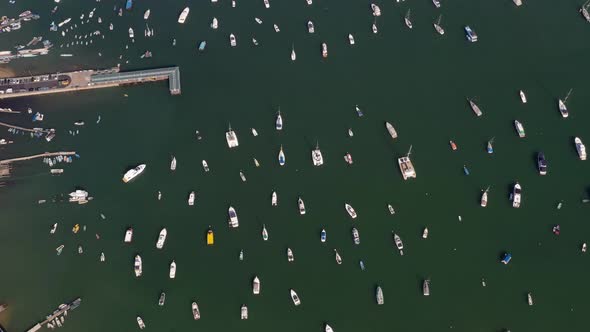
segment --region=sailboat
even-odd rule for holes
[[[409,8],[404,19],[406,26],[410,29],[414,28],[413,27],[410,17],[411,11],[410,13],[410,9]]]
[[[284,166],[285,164],[285,155],[281,144],[280,151],[278,157],[279,162],[280,166]]]
[[[342,259],[340,255],[336,249],[334,249],[335,257],[335,259],[338,265],[342,264]]]
[[[376,19],[375,17],[374,23],[372,25],[372,31],[375,35],[376,34],[378,33],[378,29],[376,23]]]
[[[481,197],[481,201],[480,203],[481,207],[486,207],[487,205],[488,200],[488,196],[489,186],[488,186],[485,191],[484,190]]]
[[[281,131],[283,127],[283,122],[282,117],[280,111],[280,106],[277,115],[275,124],[276,130]]]
[[[272,193],[271,202],[271,206],[277,206],[278,204],[278,199],[276,191],[273,191]]]
[[[434,24],[433,24],[436,31],[438,33],[441,35],[444,35],[445,31],[444,30],[440,24],[442,19],[442,15],[439,15],[438,19],[436,20]]]
[[[487,152],[488,154],[492,154],[493,152],[493,147],[494,137],[492,137],[487,143]]]
[[[574,89],[570,89],[568,93],[563,101],[560,98],[558,101],[558,107],[561,114],[563,118],[567,118],[569,115],[566,105],[566,103],[571,94],[573,90]]]
[[[269,237],[268,232],[265,226],[265,224],[263,224],[262,235],[264,241],[267,241]]]
[[[469,103],[471,108],[473,111],[478,117],[482,115],[483,114],[481,110],[480,109],[477,104],[475,104],[472,100],[468,98],[469,99],[467,99]]]
[[[296,60],[296,54],[294,48],[294,44],[292,45],[291,60],[294,61]]]

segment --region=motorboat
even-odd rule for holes
[[[125,244],[126,243],[130,243],[132,240],[133,234],[133,230],[132,228],[128,228],[126,231],[124,239]]]
[[[165,243],[167,235],[167,231],[166,228],[163,228],[159,234],[159,236],[156,244],[156,248],[158,249],[162,249]]]
[[[139,254],[135,256],[134,265],[134,269],[135,275],[136,277],[140,277],[142,274],[142,260]]]
[[[410,16],[411,13],[409,8],[404,19],[405,25],[410,29],[414,28],[413,27]]]
[[[235,47],[237,44],[236,38],[234,34],[232,34],[234,33],[230,34],[229,39],[230,37],[230,45],[231,47]]]
[[[376,18],[374,22],[372,25],[372,31],[375,35],[376,34],[378,33],[378,29],[376,23]]]
[[[189,14],[190,10],[190,8],[186,6],[180,14],[178,18],[178,23],[182,24],[185,23],[186,20]]]
[[[579,137],[575,137],[574,140],[577,152],[578,152],[579,158],[581,160],[586,160],[587,157],[586,152],[585,146],[582,142],[582,141]]]
[[[227,132],[226,133],[226,139],[228,146],[230,149],[233,148],[240,146],[239,145],[238,139],[236,134],[232,129],[230,124]]]
[[[423,231],[422,237],[423,239],[427,239],[429,234],[429,231],[427,227],[425,227]]]
[[[587,249],[587,244],[584,242],[582,245],[581,249],[582,253],[585,253]]]
[[[258,135],[258,133],[256,129],[255,128],[251,128],[252,135],[255,137],[259,136]]]
[[[207,43],[206,41],[202,41],[199,43],[198,50],[202,52],[203,51],[205,50]]]
[[[258,41],[254,38],[252,38],[252,42],[254,46],[258,46],[259,45]]]
[[[396,131],[393,126],[392,126],[390,122],[386,122],[385,125],[388,132],[392,138],[392,139],[396,139],[398,136],[397,132]]]
[[[371,6],[373,16],[377,17],[380,16],[381,16],[381,12],[379,6],[375,4],[372,3]]]
[[[255,22],[259,24],[262,24],[263,22],[260,18],[256,17],[255,18]]]
[[[300,196],[298,199],[298,206],[300,215],[304,215],[306,214],[306,210],[304,202]]]
[[[465,175],[470,175],[470,172],[466,165],[463,165],[463,170]]]
[[[275,123],[275,129],[279,131],[283,129],[283,120],[279,109],[277,113],[277,115]]]
[[[146,167],[146,164],[141,164],[127,171],[124,175],[122,179],[123,183],[127,183],[133,179],[141,174],[142,174]]]
[[[434,27],[436,32],[440,35],[444,35],[445,32],[443,27],[441,25],[442,15],[439,15],[438,19],[433,24]]]
[[[236,211],[235,210],[231,205],[228,209],[229,221],[229,227],[234,228],[240,227],[239,226],[239,222]]]
[[[469,103],[472,110],[478,117],[482,115],[483,113],[476,103],[469,99],[467,99]]]
[[[290,289],[290,295],[293,302],[295,306],[299,306],[301,303],[301,301],[298,295],[295,291],[296,290]]]
[[[334,249],[335,257],[335,259],[338,265],[341,265],[342,263],[342,259],[340,255],[336,249]]]
[[[539,152],[537,156],[537,162],[538,170],[540,175],[546,175],[547,173],[547,162],[543,152]]]
[[[316,166],[322,166],[323,164],[324,163],[322,154],[318,144],[317,142],[315,150],[312,150],[312,157],[313,165]]]
[[[260,278],[259,280],[258,276],[254,276],[256,277],[253,279],[252,287],[252,291],[254,295],[256,295],[260,294]]]
[[[356,227],[355,229],[353,226],[352,231],[353,241],[355,245],[359,245],[360,243],[360,236],[358,231]]]
[[[137,320],[138,325],[141,330],[145,329],[146,326],[143,320],[140,316],[137,316],[136,320]]]
[[[533,301],[532,294],[529,292],[527,295],[527,301],[529,306],[532,306],[533,305]]]
[[[321,231],[320,235],[320,239],[322,243],[325,243],[327,238],[327,234],[325,229],[323,228]]]
[[[523,90],[520,90],[519,92],[520,98],[522,103],[525,104],[527,103],[527,99],[525,94]]]
[[[128,30],[129,38],[132,38],[133,40],[134,36],[134,30],[130,27]]]
[[[451,140],[450,139],[449,143],[451,147],[452,150],[455,151],[457,150],[457,146],[455,142]]]
[[[291,60],[294,61],[296,60],[296,53],[294,49],[294,44],[292,47],[291,58]]]
[[[328,52],[327,45],[326,43],[322,43],[322,56],[323,58],[327,58],[328,56]]]
[[[466,35],[467,40],[470,42],[476,42],[478,41],[478,37],[476,33],[469,27],[471,26],[465,26],[464,28]]]
[[[269,235],[267,230],[265,226],[265,224],[263,224],[262,233],[262,237],[264,241],[267,241],[269,239]]]
[[[519,137],[522,138],[526,137],[525,131],[523,125],[518,120],[514,120],[514,125],[516,130]]]
[[[218,28],[219,24],[218,19],[215,17],[213,17],[212,22],[210,25],[211,28],[215,30]]]
[[[270,8],[270,5],[269,0],[263,0],[265,8],[268,8],[266,9]]]
[[[333,328],[329,325],[326,322],[325,324],[325,332],[334,332]],[[310,1],[312,0],[308,0]]]
[[[346,203],[345,205],[345,209],[352,219],[355,219],[357,217],[357,213],[355,211],[352,206]]]
[[[195,192],[193,191],[191,191],[188,198],[188,204],[189,206],[193,206],[194,205],[195,197]]]
[[[521,187],[519,183],[517,182],[516,182],[513,188],[512,198],[513,204],[512,203],[513,208],[519,208],[521,204]]]
[[[485,207],[487,206],[488,198],[488,189],[482,192],[480,203],[481,207]]]
[[[359,260],[359,266],[362,272],[363,271],[365,270],[365,265],[363,261],[361,260]]]
[[[241,307],[241,320],[247,320],[248,318],[248,308],[244,303]]]
[[[239,261],[243,261],[244,259],[244,251],[245,250],[241,249],[239,255]]]
[[[100,258],[100,262],[105,262],[106,258],[104,252],[101,252]]]
[[[560,99],[558,101],[558,108],[563,118],[567,118],[569,115],[569,111],[568,113],[567,107],[565,103],[565,102]]]
[[[344,159],[349,165],[353,163],[353,161],[352,157],[350,153],[346,153],[344,157]]]
[[[396,214],[395,213],[395,211],[392,205],[390,204],[387,205],[389,213],[392,215]]]
[[[280,32],[280,30],[277,24],[273,24],[273,29],[274,27],[275,32],[278,32],[276,33]]]
[[[177,166],[177,161],[175,157],[173,156],[171,161],[170,168],[171,171],[175,171]]]
[[[355,105],[355,110],[357,114],[358,117],[360,117],[364,116],[364,114],[361,109],[360,109],[358,105]]]
[[[349,42],[350,45],[354,45],[355,44],[355,40],[352,34],[348,34],[348,38]]]
[[[169,277],[170,279],[174,279],[176,275],[176,264],[174,260],[173,260],[170,265],[169,272]]]
[[[200,311],[197,303],[196,302],[192,302],[191,306],[192,310],[193,318],[195,320],[199,320],[200,318]]]
[[[164,306],[165,302],[166,296],[165,292],[162,292],[160,295],[158,302],[159,307],[160,306]]]
[[[487,142],[487,146],[486,149],[488,154],[492,154],[494,152],[493,147],[494,137],[493,137]]]
[[[278,156],[279,164],[280,166],[284,166],[285,164],[285,155],[281,144],[280,150]]]
[[[315,33],[315,29],[314,24],[310,19],[310,22],[309,20],[307,24],[308,32],[308,33],[313,34],[311,33]]]
[[[208,164],[206,160],[202,160],[202,166],[205,172],[209,172],[210,169],[209,168]]]
[[[58,224],[59,223],[54,223],[51,228],[50,230],[50,234],[54,234],[56,231]]]
[[[294,261],[294,257],[293,252],[291,248],[287,248],[287,256],[288,262],[292,262]]]
[[[427,279],[423,281],[423,295],[425,296],[429,296],[430,294],[430,281]]]
[[[383,305],[384,303],[384,297],[382,288],[379,286],[377,286],[376,291],[376,300],[378,305]]]
[[[206,237],[206,242],[208,246],[210,246],[214,245],[214,233],[211,227],[212,226],[209,226]]]
[[[312,5],[312,0],[306,0],[307,5]]]
[[[271,197],[271,206],[278,206],[278,197],[276,191],[273,191]]]
[[[239,174],[242,181],[242,182],[246,182],[246,178],[245,175],[241,169],[239,173]]]
[[[396,234],[392,232],[393,234],[393,239],[395,244],[397,248],[400,252],[401,255],[403,255],[403,243],[400,237]]]

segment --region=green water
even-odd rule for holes
[[[368,3],[329,1],[273,1],[267,10],[261,1],[239,1],[236,9],[226,0],[216,4],[189,1],[191,12],[185,26],[175,22],[185,3],[160,3],[137,0],[135,10],[119,18],[113,10],[114,1],[63,1],[56,15],[49,14],[54,2],[19,1],[17,5],[2,4],[2,14],[13,17],[27,8],[42,15],[41,20],[25,23],[20,31],[0,35],[2,51],[42,34],[57,45],[49,56],[14,61],[8,67],[20,74],[112,67],[120,62],[124,70],[176,65],[181,67],[182,95],[170,97],[166,82],[69,94],[3,101],[3,107],[32,108],[45,114],[44,126],[58,129],[58,136],[50,143],[2,134],[16,143],[0,150],[1,159],[47,151],[72,150],[82,155],[59,176],[50,176],[47,166],[38,161],[18,164],[7,186],[0,190],[0,301],[10,305],[0,322],[9,331],[26,330],[63,302],[82,296],[82,305],[68,315],[62,331],[135,331],[137,314],[142,316],[150,331],[322,331],[326,321],[338,332],[357,331],[546,331],[587,329],[585,280],[590,268],[579,246],[590,238],[583,198],[588,195],[589,163],[578,160],[572,138],[577,135],[590,145],[588,105],[590,86],[585,76],[590,47],[586,41],[589,27],[578,12],[578,1],[527,1],[518,9],[509,1],[448,1],[438,10],[428,1],[382,2],[377,35],[371,33],[372,18]],[[96,199],[83,206],[61,203],[38,204],[81,186]],[[395,160],[410,148],[418,179],[403,182]],[[107,36],[87,47],[59,48],[73,37],[99,29]],[[70,17],[79,27],[65,36],[47,31],[50,22]],[[145,174],[126,186],[119,179],[130,166],[147,163]],[[513,210],[508,197],[515,180],[523,186],[523,206]],[[143,38],[143,11],[150,6],[155,38]],[[223,137],[230,121],[241,144],[230,152]],[[564,98],[570,88],[575,89],[568,101],[570,118],[562,119],[557,109],[557,98]],[[311,165],[311,150],[319,140],[326,164],[318,169]],[[549,160],[549,175],[538,176],[535,157],[542,150]],[[239,229],[227,229],[227,206],[235,206],[241,223]],[[32,127],[28,116],[2,115],[1,121]],[[468,23],[478,32],[480,42],[466,43],[462,29]],[[133,275],[133,258],[138,252],[143,258],[144,275],[138,279]],[[285,124],[283,132],[274,131],[275,111],[280,104]],[[399,255],[390,236],[393,230],[404,239],[404,256]],[[477,119],[464,98],[475,98],[485,114]],[[511,122],[518,118],[524,125],[528,137],[519,140]],[[154,248],[161,227],[169,229],[164,250]],[[251,295],[251,280],[256,274],[262,281],[261,296]],[[479,207],[480,191],[491,185],[488,208]],[[385,120],[393,123],[400,136],[393,142],[384,129]],[[446,34],[438,37],[431,25],[440,13]],[[79,16],[95,7],[94,23],[80,25]],[[360,216],[353,223],[343,209],[344,202],[352,204]],[[385,306],[375,305],[375,285],[384,287]],[[210,224],[215,231],[215,245],[207,248],[204,237]],[[193,321],[189,304],[198,301],[203,319]],[[413,31],[406,29],[402,21],[408,7],[412,9]],[[304,197],[308,212],[304,217],[297,213],[297,196]],[[176,280],[168,279],[168,265],[173,258],[178,265]],[[123,245],[125,228],[134,227],[134,243]],[[421,282],[431,278],[431,297],[422,297]],[[286,166],[278,167],[277,152],[282,143],[286,154]],[[297,290],[303,305],[294,308],[288,289]],[[196,205],[189,208],[185,202],[191,189],[197,192]],[[498,262],[505,250],[514,254],[508,267]],[[249,321],[238,319],[242,303],[249,305]],[[495,136],[495,154],[487,155],[484,144]],[[317,34],[306,34],[306,20],[314,19]],[[352,244],[351,227],[360,231],[361,245]],[[322,61],[320,44],[327,41],[330,57]],[[169,172],[170,155],[179,159],[177,172]],[[134,26],[137,43],[129,44],[127,27]],[[521,105],[517,90],[525,89],[530,103]],[[271,191],[278,191],[279,207],[270,207]],[[221,21],[217,32],[208,28],[213,15]],[[167,292],[166,306],[157,307],[159,292]],[[230,50],[228,34],[237,35],[238,47]],[[328,242],[321,244],[318,237],[323,226],[328,232]],[[200,40],[209,42],[203,55],[195,51]],[[353,154],[354,164],[349,167],[342,159],[346,152]],[[74,235],[70,230],[76,222],[88,228]],[[271,239],[264,243],[260,234],[265,223]],[[294,250],[295,262],[287,263],[286,247]],[[550,229],[559,222],[563,233],[557,238]],[[335,263],[333,248],[342,254],[343,265]],[[204,174],[200,164],[206,158],[212,171]],[[289,61],[292,43],[297,51],[297,62]],[[355,116],[355,103],[365,111],[363,119]],[[356,46],[347,45],[347,33],[354,33]],[[528,307],[526,293],[531,291],[536,305]],[[254,34],[262,46],[254,49],[249,40]],[[148,49],[154,53],[153,59],[138,59]],[[425,225],[431,230],[428,240],[420,238]],[[59,221],[58,232],[49,236],[49,227]],[[460,146],[457,152],[448,148],[451,138]],[[385,205],[394,205],[396,216],[390,216]],[[73,122],[83,120],[87,126],[74,129]],[[66,247],[59,257],[54,249],[62,243]],[[99,253],[105,251],[107,263],[99,263]],[[251,137],[250,128],[256,127],[261,136]],[[243,169],[248,182],[240,182],[239,171]],[[358,259],[364,259],[366,271],[359,270]],[[237,260],[241,247],[245,252],[245,261]],[[67,131],[81,129],[78,136],[68,136]],[[84,245],[84,255],[77,255],[77,245]],[[472,175],[464,176],[462,166],[467,165]],[[272,23],[280,25],[281,33],[273,32]],[[75,57],[61,58],[58,53],[73,53]],[[347,137],[347,128],[354,128],[354,138]],[[196,140],[194,130],[200,130],[203,140]],[[254,167],[252,157],[259,159],[261,168]],[[155,200],[158,189],[163,193],[162,201]]]

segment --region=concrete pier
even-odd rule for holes
[[[88,70],[72,72],[48,74],[33,76],[8,78],[0,79],[0,99],[14,98],[39,95],[85,90],[118,86],[122,85],[144,83],[165,80],[169,80],[169,90],[172,95],[181,94],[180,71],[179,67],[163,68],[123,72],[119,72],[119,68],[113,68],[105,70]]]

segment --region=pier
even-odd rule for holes
[[[60,305],[58,309],[56,310],[51,314],[47,316],[45,320],[36,324],[26,332],[32,332],[40,330],[43,326],[44,325],[49,323],[55,319],[59,319],[60,317],[61,316],[69,310],[73,310],[77,308],[80,304],[81,302],[81,298],[78,298],[68,305],[64,304]]]
[[[7,128],[12,128],[24,131],[31,132],[38,132],[47,133],[51,132],[51,130],[39,128],[35,128],[31,129],[18,126],[9,124],[8,123],[0,122],[0,126],[9,127]]]
[[[170,94],[177,95],[181,93],[180,71],[179,67],[173,67],[121,72],[116,67],[111,69],[101,70],[87,70],[72,72],[56,73],[32,76],[8,78],[0,79],[0,99],[14,98],[86,90],[133,84],[145,83],[157,81],[168,80]]]
[[[0,165],[12,163],[12,162],[23,161],[39,158],[49,157],[60,156],[60,155],[65,156],[69,156],[74,155],[76,154],[75,150],[70,152],[48,152],[41,154],[16,158],[1,160],[0,161]]]

